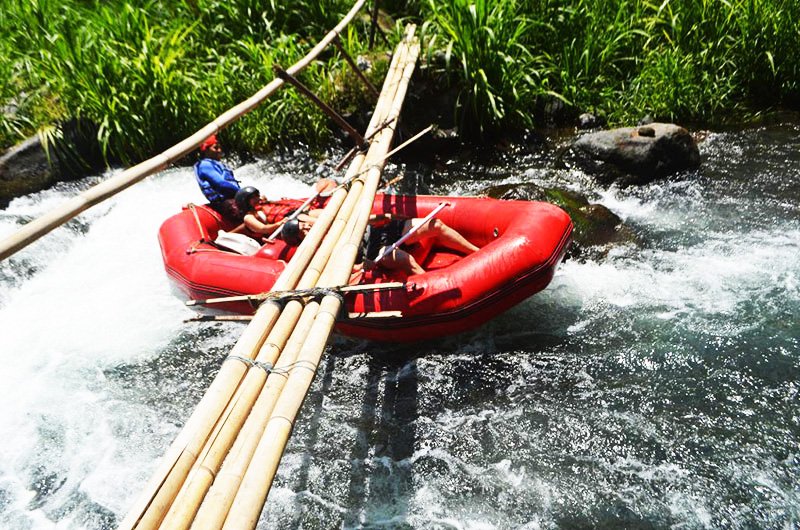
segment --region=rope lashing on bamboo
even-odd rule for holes
[[[303,365],[308,363],[298,361],[284,366],[275,366],[271,363],[258,361],[245,357],[234,355],[228,355],[222,360],[225,362],[232,360],[241,362],[251,367],[259,368],[268,374],[287,375],[295,368],[316,369],[314,364],[311,368]]]
[[[263,370],[268,374],[273,372],[274,367],[272,363],[266,362],[262,362],[249,358],[237,355],[230,354],[222,361],[234,360],[242,362],[250,367],[255,367],[259,368]]]
[[[317,365],[305,366],[306,363],[298,361],[285,366],[278,367],[268,362],[262,362],[245,357],[230,354],[223,359],[223,363],[229,360],[233,360],[241,362],[251,367],[259,368],[268,374],[287,375],[295,368],[301,368],[315,370]]]

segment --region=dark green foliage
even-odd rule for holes
[[[444,52],[449,79],[460,87],[458,111],[461,123],[476,123],[480,129],[530,123],[541,98],[557,98],[576,109],[605,113],[612,122],[632,121],[647,113],[658,119],[713,121],[732,116],[736,110],[758,110],[798,100],[800,77],[800,3],[788,0],[667,0],[656,2],[629,0],[457,0],[450,2],[428,0],[424,10],[429,57]]]
[[[523,65],[532,66],[538,62],[525,43],[527,35],[537,30],[536,24],[521,13],[517,0],[453,0],[446,2],[428,0],[425,13],[427,22],[423,28],[423,36],[429,53],[438,50],[444,50],[444,67],[453,74],[453,79],[461,88],[456,109],[462,129],[474,126],[481,130],[488,127],[496,127],[504,123],[527,126],[532,125],[531,118],[518,103],[529,100],[538,87],[538,82],[532,78],[538,74],[536,69],[519,67]]]
[[[132,1],[109,4],[101,2],[38,0],[3,0],[0,9],[0,72],[7,80],[0,93],[0,142],[5,146],[61,118],[80,117],[99,124],[98,137],[108,157],[131,163],[174,144],[234,105],[251,96],[274,78],[272,64],[288,67],[304,55],[350,8],[349,1],[295,1],[285,8],[277,2],[214,0],[188,0],[184,2]],[[282,90],[262,107],[226,131],[225,140],[232,147],[260,152],[290,137],[302,137],[313,142],[327,137],[326,119],[292,90]],[[324,63],[313,64],[303,75],[303,80],[320,93],[334,95],[327,72],[339,72],[345,67],[338,54],[330,53]],[[347,44],[355,55],[366,49],[364,24],[356,24],[362,30],[350,33]]]
[[[705,122],[725,119],[743,110],[755,111],[800,100],[800,4],[792,0],[613,0],[394,0],[382,2],[381,23],[420,21],[427,75],[437,91],[458,94],[452,111],[463,134],[477,134],[538,125],[547,102],[560,101],[575,112],[589,110],[606,115],[611,123],[631,122],[648,113],[656,119]],[[351,6],[351,0],[182,0],[130,0],[112,3],[83,0],[0,0],[0,146],[8,146],[38,129],[68,117],[86,118],[100,125],[99,137],[109,157],[133,162],[173,144],[262,87],[273,78],[272,65],[289,66],[319,40]],[[235,148],[259,151],[298,136],[314,144],[328,137],[327,119],[292,90],[282,90],[263,106],[225,132],[225,141]],[[372,100],[333,47],[301,77],[316,92],[343,112],[372,107]],[[351,56],[367,55],[375,67],[368,74],[379,87],[389,48],[380,37],[375,50],[367,51],[370,5],[342,38]],[[401,32],[395,30],[388,38],[395,42]]]

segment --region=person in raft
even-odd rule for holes
[[[233,171],[220,161],[222,156],[222,148],[217,139],[216,135],[211,135],[200,145],[200,158],[194,167],[196,178],[202,192],[213,209],[225,217],[237,221],[241,216],[236,206],[235,195],[241,188],[240,184],[234,177]]]
[[[213,209],[228,219],[236,222],[241,221],[250,208],[247,200],[237,201],[236,194],[242,189],[239,181],[235,179],[233,171],[220,161],[223,153],[222,148],[216,136],[212,135],[203,142],[200,147],[200,159],[194,166],[196,178],[202,192]],[[336,183],[330,179],[322,178],[316,184],[316,190],[320,193],[330,192],[336,187]],[[275,212],[274,215],[289,216],[292,212]],[[302,227],[309,226],[314,220],[306,220]],[[259,196],[259,202],[264,203],[269,201]],[[308,213],[314,218],[313,211]]]
[[[258,189],[250,185],[239,190],[235,196],[236,207],[242,214],[242,221],[247,229],[254,233],[266,236],[270,235],[281,226],[283,226],[279,236],[290,245],[297,247],[305,236],[322,210],[315,208],[299,215],[295,219],[287,220],[295,211],[284,207],[268,208],[268,212],[260,206],[271,203],[262,197]],[[322,179],[316,183],[317,192],[322,193],[335,187],[335,183],[328,179]]]
[[[434,218],[426,222],[420,218],[404,219],[396,218],[387,213],[370,217],[370,225],[365,236],[366,242],[364,246],[364,268],[382,267],[391,270],[399,269],[408,275],[425,273],[425,271],[406,249],[415,243],[433,239],[433,245],[446,248],[467,255],[477,251],[478,247],[470,242],[457,231],[438,219]],[[377,263],[373,261],[391,245],[412,230],[416,230],[403,244]]]

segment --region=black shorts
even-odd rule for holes
[[[365,235],[366,241],[365,250],[365,254],[368,259],[373,260],[377,257],[379,252],[382,247],[391,245],[401,238],[406,220],[392,220],[387,223],[379,227],[369,226]]]

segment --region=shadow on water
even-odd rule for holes
[[[303,406],[313,411],[308,420],[309,435],[306,441],[306,450],[303,454],[297,477],[296,491],[306,491],[309,483],[309,474],[312,463],[312,457],[313,451],[319,440],[319,431],[321,419],[323,412],[323,404],[324,396],[328,394],[332,384],[336,361],[333,356],[327,355],[325,365],[321,391],[312,393],[307,396],[307,401]],[[300,497],[295,495],[292,528],[297,528],[301,527],[303,511]]]
[[[292,489],[300,494],[293,495],[290,528],[298,528],[314,520],[318,524],[331,524],[331,520],[320,514],[310,515],[307,505],[316,480],[317,466],[325,466],[329,470],[341,467],[342,484],[320,494],[328,498],[337,497],[337,513],[327,515],[340,520],[341,528],[366,528],[379,527],[406,528],[403,522],[408,518],[409,500],[413,490],[413,478],[410,461],[416,447],[417,393],[418,380],[416,359],[404,358],[388,360],[369,358],[363,377],[359,374],[358,392],[364,391],[361,402],[346,403],[347,411],[359,414],[346,422],[358,428],[343,433],[342,447],[328,447],[336,443],[326,431],[328,400],[336,402],[336,387],[344,382],[340,377],[348,371],[349,357],[328,355],[323,367],[320,387],[309,395],[304,406],[310,413],[302,419],[304,436],[301,460],[292,478]],[[328,451],[343,451],[341,462],[333,462],[322,455]],[[358,360],[367,359],[359,355]]]
[[[405,520],[408,514],[409,498],[413,490],[413,477],[410,461],[416,446],[416,432],[414,427],[418,413],[418,385],[417,364],[415,359],[406,360],[398,359],[387,361],[372,358],[368,364],[367,387],[361,405],[361,414],[358,421],[364,430],[358,433],[358,438],[350,454],[351,470],[347,504],[349,508],[344,521],[344,527],[364,527],[386,518],[396,521]]]

